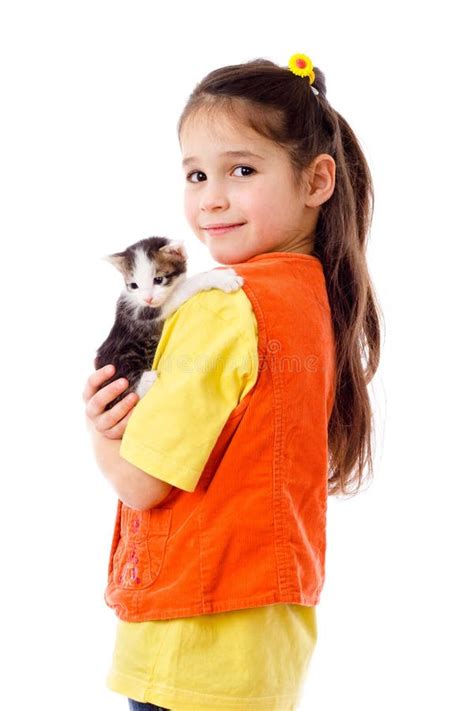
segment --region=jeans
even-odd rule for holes
[[[164,707],[153,705],[155,704],[141,702],[128,698],[129,706],[130,711],[172,711]]]

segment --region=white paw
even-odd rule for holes
[[[173,304],[170,300],[162,305],[160,310],[159,319],[163,321],[165,320],[172,314],[176,311],[180,304]]]
[[[238,290],[244,284],[244,279],[240,276],[231,268],[227,269],[211,271],[208,275],[210,284],[209,288],[217,288],[228,293]]]
[[[141,398],[146,394],[156,380],[157,376],[157,370],[150,370],[148,371],[144,371],[136,388],[135,389],[136,394]]]

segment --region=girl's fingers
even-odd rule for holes
[[[127,396],[114,405],[114,407],[95,416],[94,423],[96,430],[109,437],[109,431],[113,430],[116,426],[120,424],[124,417],[128,415],[130,410],[134,407],[139,398],[136,393],[129,393]],[[113,397],[108,398],[107,402],[113,399],[117,395],[114,392]],[[93,399],[99,395],[99,392]],[[118,388],[121,390],[124,388]],[[123,430],[125,426],[123,425]]]
[[[105,407],[128,388],[128,381],[125,379],[118,379],[101,388],[91,397],[86,406],[86,414],[93,419],[99,418],[104,413]],[[109,413],[113,413],[113,408],[107,411]]]
[[[123,378],[112,382],[105,386],[102,384],[112,377],[115,370],[111,363],[95,371],[88,379],[83,394],[83,398],[86,403],[86,420],[88,425],[109,438],[116,439],[121,437],[134,407],[139,398],[137,394],[132,392],[115,404],[113,408],[105,410],[107,405],[128,388],[129,382]]]
[[[114,426],[103,433],[107,438],[112,439],[122,439],[126,426],[131,415],[133,411],[133,406],[128,414]]]
[[[112,364],[108,364],[93,372],[87,381],[86,386],[83,392],[83,400],[87,403],[93,396],[104,382],[108,380],[116,370]]]

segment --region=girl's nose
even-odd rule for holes
[[[228,207],[228,201],[224,194],[222,190],[217,187],[212,188],[208,188],[203,195],[201,204],[203,209],[208,210],[212,209],[216,207]]]

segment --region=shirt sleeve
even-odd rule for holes
[[[194,295],[166,320],[152,367],[157,370],[157,378],[151,388],[136,404],[125,429],[120,448],[120,456],[147,473],[188,492],[194,491],[209,456],[231,412],[256,382],[258,370],[257,323],[251,304],[243,288],[229,294],[215,288]]]

